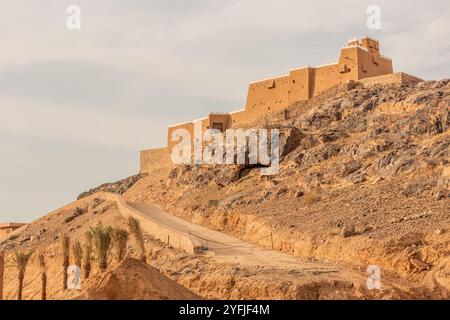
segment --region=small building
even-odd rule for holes
[[[4,239],[8,237],[11,233],[21,227],[27,225],[24,223],[3,223],[5,224],[0,224],[0,239]]]

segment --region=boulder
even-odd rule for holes
[[[344,238],[350,237],[355,235],[355,227],[352,225],[347,225],[343,227],[341,234]]]
[[[362,167],[362,165],[359,161],[355,160],[351,160],[343,164],[340,171],[343,176],[347,176],[352,173],[353,173],[358,170]]]
[[[438,182],[436,187],[435,198],[438,200],[444,199],[450,197],[450,167],[445,167]]]

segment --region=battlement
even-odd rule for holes
[[[253,84],[262,82],[266,81],[271,80],[282,78],[289,76],[289,73],[285,73],[287,74],[281,74],[273,76],[263,78],[256,80],[250,82],[250,84]]]
[[[324,64],[317,65],[311,68],[319,68],[329,66],[336,65],[340,62],[336,61],[333,61],[335,62],[324,63]]]
[[[234,114],[239,113],[245,111],[245,109],[243,108],[239,109],[237,109],[229,113],[230,114]]]

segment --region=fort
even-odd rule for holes
[[[296,68],[285,74],[275,76],[254,81],[249,84],[247,98],[245,107],[239,110],[228,113],[213,112],[202,118],[192,121],[172,125],[168,127],[167,148],[141,151],[141,172],[146,173],[149,167],[148,161],[155,157],[159,158],[165,157],[165,153],[170,154],[173,148],[179,141],[173,133],[178,129],[185,129],[190,132],[190,136],[194,136],[194,123],[200,122],[202,130],[213,129],[224,131],[269,112],[280,111],[294,103],[313,98],[331,87],[341,84],[346,84],[350,86],[356,82],[362,82],[368,85],[394,83],[403,83],[411,81],[419,81],[419,79],[404,73],[393,73],[393,67],[392,60],[380,53],[380,46],[377,40],[365,36],[360,39],[351,39],[341,50],[338,60],[333,63],[311,67],[307,66]]]
[[[5,224],[0,224],[0,240],[1,240],[8,237],[12,232],[25,225],[27,225],[23,223],[3,223]]]

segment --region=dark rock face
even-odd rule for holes
[[[81,207],[76,207],[69,215],[69,216],[64,219],[64,222],[68,223],[71,222],[80,216],[88,212],[88,207],[79,208]]]
[[[112,183],[107,183],[94,188],[80,194],[77,198],[77,200],[87,197],[98,192],[109,192],[119,194],[123,194],[129,189],[138,181],[147,174],[136,174],[138,175],[131,176],[125,179]]]
[[[198,187],[204,186],[210,183],[214,183],[220,186],[226,186],[240,179],[240,172],[246,167],[243,165],[178,165],[173,168],[169,176],[172,181],[176,181],[176,186],[185,185],[192,185]]]
[[[299,129],[295,127],[290,127],[292,128],[285,128],[280,130],[280,156],[283,157],[287,155],[297,148],[298,148],[304,136],[300,130],[301,129]]]
[[[445,199],[446,198],[450,198],[450,166],[447,166],[443,171],[441,176],[437,184],[435,196],[437,200]]]
[[[341,168],[341,172],[343,176],[347,176],[353,173],[358,170],[362,167],[362,165],[359,161],[355,160],[351,160],[343,164],[343,165]]]

